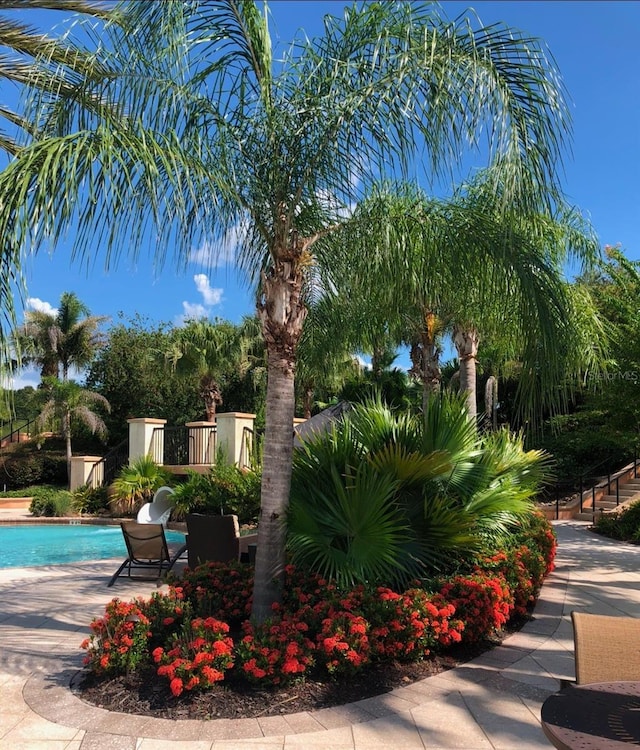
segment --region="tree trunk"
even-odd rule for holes
[[[421,340],[413,343],[410,349],[410,357],[412,365],[408,373],[417,378],[422,385],[423,412],[426,413],[428,400],[434,394],[439,393],[441,388],[440,347],[421,334]]]
[[[223,401],[220,389],[215,379],[210,375],[203,375],[200,381],[200,395],[204,402],[205,407],[206,421],[211,422],[215,422],[216,418],[216,412],[217,408]]]
[[[66,447],[67,477],[68,481],[68,485],[70,488],[71,474],[71,460],[72,456],[71,433],[71,415],[69,410],[65,409],[62,416],[62,428],[63,438],[65,439]]]
[[[436,331],[438,324],[436,315],[428,310],[424,315],[424,327],[412,344],[410,350],[410,357],[412,365],[408,373],[415,377],[421,382],[423,390],[423,411],[426,415],[428,401],[432,394],[440,393],[442,375],[440,365],[440,356],[442,351],[436,340],[437,335]]]
[[[303,412],[303,417],[306,419],[310,419],[311,415],[315,391],[313,387],[307,387],[304,389]]]
[[[267,353],[267,383],[263,467],[261,491],[261,505],[258,534],[253,597],[252,617],[260,623],[272,615],[272,604],[281,599],[285,562],[286,516],[289,500],[293,450],[293,421],[295,409],[295,397],[294,384],[296,352],[307,310],[301,298],[303,278],[299,262],[301,247],[296,245],[293,249],[281,254],[268,275],[263,276],[263,298],[257,307],[263,328]]]
[[[496,377],[492,375],[489,377],[485,386],[485,411],[490,427],[493,431],[497,430],[497,410],[498,388],[498,382]]]
[[[479,343],[479,333],[475,328],[471,327],[464,328],[456,326],[454,330],[454,344],[456,348],[460,365],[459,369],[460,375],[460,391],[466,394],[466,405],[469,418],[475,421],[477,417],[476,363]]]

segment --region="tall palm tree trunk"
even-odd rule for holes
[[[62,415],[62,433],[65,440],[66,448],[66,453],[67,473],[68,485],[71,486],[71,461],[72,455],[71,432],[71,416],[70,412],[67,408]]]
[[[200,388],[199,393],[204,402],[206,418],[207,422],[215,422],[217,407],[223,403],[221,391],[217,382],[211,375],[205,373],[200,380]]]
[[[410,354],[412,366],[409,372],[422,383],[423,411],[426,415],[428,401],[432,394],[440,393],[442,376],[440,361],[441,349],[437,342],[437,333],[439,326],[437,316],[430,310],[425,310],[424,315],[423,327],[411,345]]]
[[[477,420],[477,414],[476,364],[479,342],[479,333],[474,327],[455,327],[454,332],[454,344],[456,348],[459,362],[460,384],[460,391],[466,394],[466,402],[467,412],[470,420]]]
[[[269,275],[263,276],[263,300],[257,307],[262,322],[267,354],[268,371],[266,400],[264,453],[261,492],[261,507],[259,523],[252,614],[253,618],[260,622],[268,618],[272,611],[272,604],[281,599],[285,562],[286,516],[289,502],[293,449],[293,422],[295,410],[295,392],[294,387],[296,352],[307,311],[301,299],[303,278],[298,261],[301,249],[297,247],[286,253],[286,260],[276,262]]]
[[[421,341],[412,343],[410,350],[410,357],[412,364],[409,373],[418,379],[422,385],[423,412],[426,412],[428,400],[432,395],[440,392],[442,375],[440,365],[440,347],[432,341],[427,341],[425,336]]]

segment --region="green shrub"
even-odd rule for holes
[[[12,489],[17,489],[27,487],[31,485],[40,485],[44,484],[63,485],[67,483],[67,466],[65,458],[44,453],[32,453],[20,457],[16,456],[6,460],[4,470],[7,486]]]
[[[31,486],[23,487],[18,489],[8,490],[0,493],[0,497],[5,498],[27,498],[35,496],[39,490],[46,489],[57,490],[61,487],[53,485],[29,485]]]
[[[172,481],[172,474],[155,462],[149,455],[139,457],[131,464],[123,467],[112,486],[112,496],[110,503],[112,508],[118,515],[127,514],[135,514],[144,503],[151,501],[156,490]]]
[[[54,488],[40,487],[35,492],[30,507],[30,511],[33,515],[43,517],[63,517],[69,515],[72,503],[72,494],[66,490]]]
[[[594,528],[596,532],[603,535],[617,540],[633,542],[640,542],[640,500],[621,510],[617,513],[603,513],[596,517]]]
[[[259,473],[241,469],[236,466],[219,462],[205,475],[189,470],[187,481],[175,488],[173,499],[175,503],[174,518],[184,517],[187,513],[222,514],[236,514],[243,525],[257,522],[260,505],[260,488],[261,478]]]
[[[73,491],[72,495],[72,508],[74,512],[81,514],[97,515],[108,511],[110,507],[108,491],[107,486],[95,487],[86,484]]]
[[[342,423],[305,441],[294,454],[288,522],[288,547],[293,563],[343,583],[360,581],[382,585],[408,585],[412,578],[424,579],[452,572],[462,561],[469,560],[489,542],[502,544],[534,508],[531,501],[545,477],[548,458],[540,451],[524,451],[522,437],[504,430],[485,437],[478,435],[460,398],[445,395],[431,401],[424,419],[397,413],[378,401],[354,406]]]

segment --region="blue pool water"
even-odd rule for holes
[[[53,565],[88,560],[107,559],[117,557],[124,559],[127,554],[122,532],[119,526],[36,524],[9,526],[0,525],[0,568]],[[184,543],[184,535],[178,532],[166,531],[166,537],[169,542]]]

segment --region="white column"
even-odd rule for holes
[[[248,448],[253,446],[243,446],[244,428],[254,429],[255,414],[232,412],[216,414],[217,426],[217,444],[226,461],[239,466],[247,465],[249,461]]]
[[[93,488],[102,486],[104,470],[104,465],[100,456],[72,456],[71,461],[70,492],[88,483]]]
[[[144,418],[134,418],[128,420],[129,428],[129,465],[139,457],[150,455],[158,465],[162,465],[164,454],[164,426],[167,421],[166,419]]]

